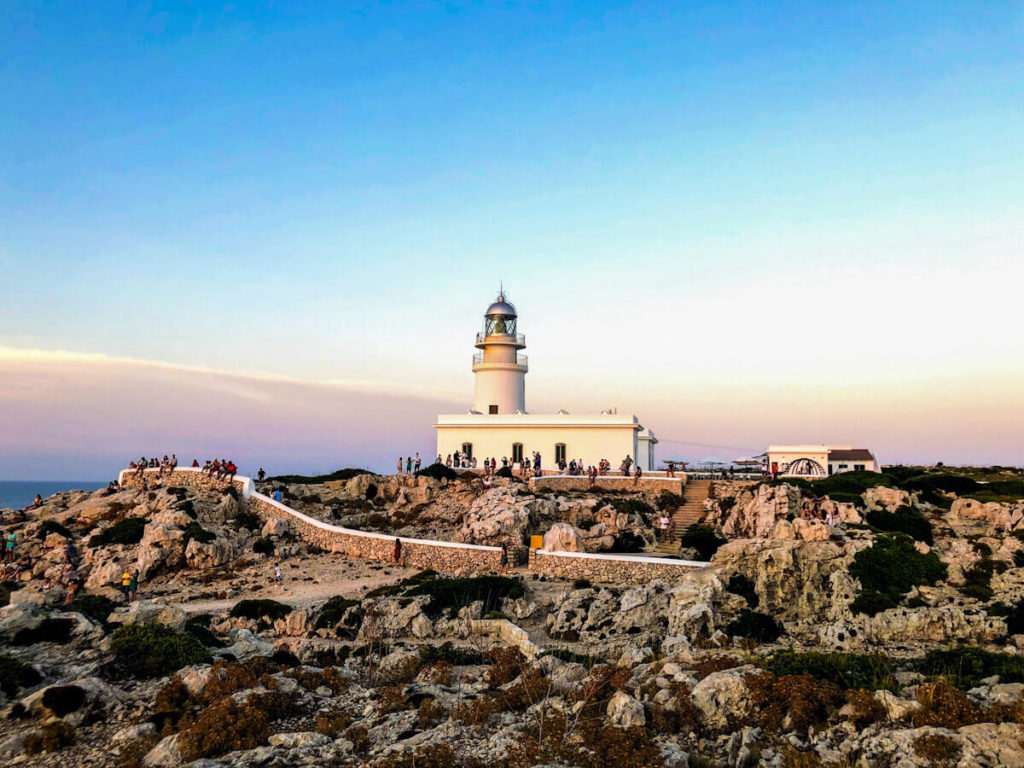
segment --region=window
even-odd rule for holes
[[[462,447],[461,451],[465,458],[472,459],[473,453],[473,448],[472,443],[462,443]]]
[[[523,460],[523,445],[520,443],[514,443],[512,446],[512,463],[521,463]]]
[[[498,409],[498,405],[492,404],[493,405],[489,405],[489,414],[498,414],[499,410]]]
[[[566,460],[566,445],[563,443],[555,444],[554,450],[555,456],[555,463],[558,464]]]
[[[855,464],[854,466],[854,470],[857,471],[865,471],[866,467],[866,465],[862,464]]]

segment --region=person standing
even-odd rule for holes
[[[396,565],[401,565],[402,557],[402,543],[400,538],[396,537],[394,545],[393,556],[393,560]]]
[[[402,457],[399,457],[397,461],[397,474],[401,476],[403,469],[403,464]]]
[[[507,544],[503,542],[501,545],[501,549],[499,573],[502,575],[506,575],[508,571],[509,560]]]
[[[419,452],[417,451],[414,458],[414,471],[419,472],[421,468],[421,458]]]
[[[137,600],[138,582],[139,575],[137,568],[130,568],[130,580],[128,586],[128,598],[129,602],[133,602]]]
[[[263,482],[266,476],[266,474],[263,468],[261,467],[258,471],[257,475],[257,479],[259,482]]]
[[[12,530],[7,534],[5,544],[5,561],[10,562],[14,562],[15,558],[15,551],[17,539],[17,534]]]
[[[406,474],[411,474],[412,472],[413,461],[412,457],[406,457]]]
[[[121,590],[126,602],[130,602],[130,588],[132,577],[131,569],[127,565],[121,576]]]
[[[273,578],[274,583],[279,586],[283,586],[283,575],[280,563],[280,561],[275,562]]]
[[[633,484],[635,488],[638,484],[642,476],[642,470],[639,464],[636,464],[634,471],[634,482]]]

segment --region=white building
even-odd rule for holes
[[[871,450],[849,446],[809,445],[776,445],[769,447],[764,455],[766,471],[784,476],[813,479],[849,471],[865,471],[880,472],[880,467]]]
[[[476,335],[477,352],[472,360],[475,383],[473,407],[465,414],[440,414],[433,426],[437,431],[437,451],[444,460],[456,452],[482,461],[486,458],[519,462],[539,451],[544,469],[553,469],[561,461],[581,460],[585,466],[597,465],[601,459],[607,459],[615,471],[626,456],[648,471],[655,467],[654,446],[658,439],[632,415],[619,415],[614,408],[597,414],[572,414],[561,410],[554,414],[527,413],[525,401],[525,376],[528,370],[527,357],[519,352],[526,347],[525,337],[517,330],[517,311],[502,292],[485,312],[483,330]]]

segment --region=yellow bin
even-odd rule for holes
[[[539,549],[543,548],[543,535],[531,535],[530,548],[533,549]]]

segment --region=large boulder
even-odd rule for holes
[[[544,498],[519,496],[516,487],[500,486],[491,489],[474,500],[464,517],[462,526],[454,535],[455,541],[488,545],[497,545],[503,542],[518,546],[526,530],[544,519],[552,518],[557,515],[557,506]]]
[[[641,727],[645,725],[646,721],[643,704],[632,696],[625,692],[620,690],[611,697],[607,709],[607,717],[609,724],[617,727],[626,728],[637,726]]]
[[[692,702],[702,714],[703,720],[708,727],[715,728],[725,727],[730,719],[741,719],[750,714],[753,705],[748,687],[745,680],[748,675],[760,673],[762,671],[752,665],[745,665],[740,667],[712,673],[697,683],[692,692]]]
[[[902,490],[880,486],[867,489],[863,494],[863,498],[869,510],[883,509],[892,513],[901,506],[910,505],[912,500],[909,493]]]
[[[234,556],[234,549],[230,542],[223,538],[219,537],[210,542],[201,542],[196,539],[191,539],[185,549],[185,557],[186,563],[190,568],[200,570],[217,567],[230,561]]]
[[[585,551],[583,540],[579,533],[570,523],[556,523],[543,535],[543,550],[550,552],[581,552]]]
[[[163,604],[147,600],[139,600],[117,609],[108,617],[108,623],[125,626],[136,625],[162,624],[180,630],[186,622],[186,615],[184,610],[177,606]]]

